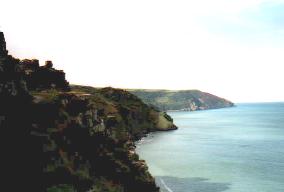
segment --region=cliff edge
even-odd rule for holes
[[[146,105],[136,96],[124,90],[109,88],[97,89],[89,87],[77,86],[70,87],[63,71],[55,69],[51,61],[47,61],[44,66],[40,66],[38,60],[23,60],[17,59],[8,54],[4,34],[0,31],[0,113],[1,143],[1,165],[4,165],[1,173],[7,186],[0,186],[9,191],[81,192],[99,192],[103,191],[118,192],[159,192],[154,179],[149,172],[146,164],[135,152],[134,141],[152,131],[177,129],[171,118],[166,114]]]

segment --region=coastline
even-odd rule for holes
[[[279,103],[275,103],[243,104],[245,105],[238,104],[237,107],[227,109],[211,110],[195,113],[186,112],[168,114],[173,117],[174,121],[179,127],[179,132],[156,134],[150,134],[148,138],[137,147],[137,152],[141,158],[146,160],[149,170],[156,180],[161,189],[167,192],[160,180],[161,177],[167,186],[173,191],[185,192],[192,191],[215,191],[217,187],[222,191],[234,192],[245,191],[263,191],[267,192],[274,191],[282,191],[284,188],[283,182],[278,178],[283,178],[283,170],[280,164],[283,163],[283,124],[284,102]],[[196,180],[197,177],[204,178],[204,180]]]
[[[166,110],[166,112],[188,112],[203,111],[212,110],[221,109],[235,107],[237,106],[235,103],[231,106],[222,107],[214,108],[200,109],[191,110],[187,108],[175,110]]]

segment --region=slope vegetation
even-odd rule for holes
[[[179,91],[159,90],[148,90],[130,89],[129,91],[134,94],[140,98],[146,103],[153,106],[158,107],[156,108],[163,111],[172,110],[183,110],[192,111],[199,110],[214,109],[227,107],[231,107],[235,104],[227,100],[211,94],[197,90],[183,90]]]

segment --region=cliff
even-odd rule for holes
[[[114,119],[115,116],[118,122],[122,122],[122,124],[116,126],[129,128],[126,130],[134,139],[138,139],[146,133],[153,131],[173,130],[177,129],[172,120],[165,112],[161,112],[153,107],[151,107],[144,103],[141,99],[127,91],[122,89],[117,89],[109,87],[103,88],[93,88],[93,87],[73,85],[71,88],[73,93],[85,95],[89,95],[88,97],[93,101],[98,109],[103,108],[102,110],[105,112],[105,116]]]
[[[65,78],[64,72],[53,68],[52,62],[47,61],[45,66],[39,66],[38,60],[20,60],[8,55],[4,35],[0,31],[0,100],[1,156],[1,174],[5,181],[1,190],[15,191],[80,192],[99,192],[103,191],[122,192],[158,192],[159,190],[149,172],[146,164],[135,152],[134,141],[151,131],[176,129],[171,118],[167,115],[143,103],[139,98],[124,90],[110,88],[96,89],[90,87],[76,86],[70,87]]]
[[[214,95],[204,92],[197,90],[182,90],[178,91],[162,90],[147,90],[131,89],[127,90],[134,94],[140,98],[146,103],[153,106],[158,107],[156,108],[163,111],[172,110],[180,110],[191,111],[211,109],[230,107],[235,106],[232,102]]]

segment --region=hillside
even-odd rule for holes
[[[78,86],[70,87],[63,71],[55,69],[51,61],[47,61],[44,66],[40,66],[38,60],[23,60],[17,59],[8,54],[3,33],[0,31],[0,98],[1,156],[1,175],[5,181],[1,187],[1,191],[64,192],[159,192],[154,179],[149,172],[146,164],[135,152],[134,141],[140,138],[150,131],[167,130],[177,129],[171,118],[166,114],[146,105],[136,96],[124,90],[109,88],[95,89],[90,87]]]
[[[164,111],[171,110],[181,110],[192,111],[199,110],[214,109],[227,107],[231,107],[235,104],[227,100],[211,94],[197,90],[184,90],[176,91],[164,90],[136,89],[129,89],[130,92],[134,94],[140,98],[146,103],[150,105],[155,106],[160,110]]]
[[[161,112],[155,108],[148,105],[144,103],[141,99],[127,91],[122,89],[117,89],[109,87],[103,88],[95,88],[87,86],[71,85],[72,93],[83,94],[91,99],[97,109],[100,109],[104,111],[107,117],[119,116],[116,118],[123,120],[122,122],[126,123],[126,125],[121,124],[121,127],[131,127],[127,131],[135,138],[139,138],[147,132],[154,131],[159,131],[176,129],[176,127],[173,123],[173,119],[164,112]],[[143,131],[141,133],[141,127]]]

